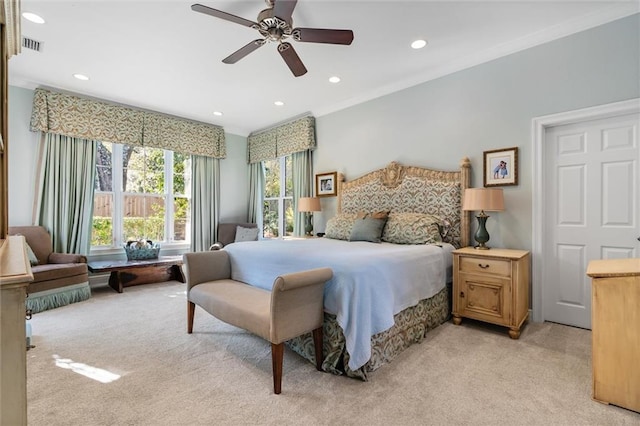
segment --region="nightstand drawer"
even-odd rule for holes
[[[459,269],[461,272],[474,273],[491,274],[506,277],[511,277],[511,261],[502,259],[480,258],[465,256],[460,256]]]

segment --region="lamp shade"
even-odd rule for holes
[[[466,211],[504,211],[504,203],[503,190],[500,188],[467,188],[464,193],[462,209]]]
[[[321,211],[320,199],[313,197],[302,197],[298,199],[298,212],[310,212]]]

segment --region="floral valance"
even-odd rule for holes
[[[249,135],[247,144],[248,154],[248,163],[254,163],[272,159],[311,149],[315,149],[316,145],[315,134],[315,117],[308,116],[282,125],[268,130]]]
[[[173,151],[219,158],[226,158],[226,147],[224,130],[220,127],[180,118],[145,112],[144,121],[143,145],[166,149]]]
[[[221,127],[106,102],[37,88],[34,95],[31,123],[31,130],[101,141],[135,145],[150,146],[190,154],[200,155],[224,159],[226,155],[225,134]]]

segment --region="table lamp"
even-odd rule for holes
[[[503,190],[500,188],[467,188],[464,193],[462,209],[465,211],[481,211],[477,217],[478,221],[478,228],[474,236],[475,240],[479,243],[476,249],[485,250],[491,248],[485,245],[490,239],[489,234],[486,229],[486,221],[489,216],[484,211],[504,211],[504,205]]]
[[[298,200],[298,211],[307,213],[306,218],[305,232],[307,236],[312,236],[313,227],[312,218],[313,213],[311,212],[321,211],[320,199],[313,197],[300,197]]]

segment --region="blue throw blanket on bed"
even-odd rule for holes
[[[434,296],[445,286],[446,268],[450,267],[453,247],[447,244],[442,247],[430,245],[399,245],[387,243],[352,242],[325,238],[292,240],[271,240],[235,243],[225,247],[231,258],[232,278],[270,291],[275,278],[281,274],[322,267],[330,267],[333,271],[333,278],[325,285],[324,296],[325,311],[334,315],[345,336],[346,348],[350,355],[349,368],[356,371],[371,358],[371,336],[388,329],[394,324],[394,315],[406,308],[417,304],[420,300]]]

